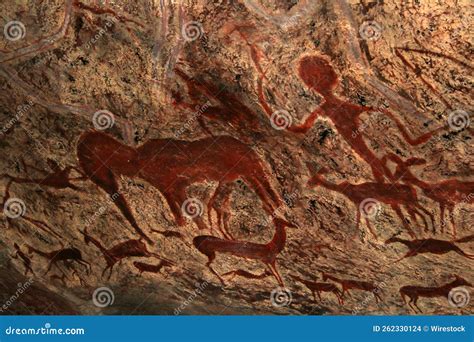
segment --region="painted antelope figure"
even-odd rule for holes
[[[451,222],[453,231],[453,236],[456,237],[456,227],[454,219],[454,209],[457,204],[463,202],[470,203],[474,203],[474,182],[462,182],[455,179],[442,181],[435,183],[430,183],[423,181],[416,177],[410,169],[411,166],[426,164],[426,160],[419,158],[410,158],[405,161],[398,156],[390,153],[383,160],[390,160],[396,163],[397,165],[394,175],[395,178],[409,184],[414,185],[420,188],[425,196],[439,203],[440,209],[441,232],[444,232],[444,224],[445,210],[448,209],[448,216]]]
[[[64,265],[67,269],[71,271],[71,275],[77,277],[79,281],[82,286],[87,286],[87,284],[74,267],[73,268],[72,261],[74,260],[64,260]],[[52,280],[59,280],[65,287],[66,285],[66,280],[70,280],[70,279],[66,273],[62,273],[62,275],[61,276],[55,275],[50,276],[51,281]]]
[[[57,189],[64,189],[69,188],[75,190],[80,190],[77,186],[71,183],[71,180],[82,180],[86,179],[82,174],[79,169],[73,166],[66,166],[65,168],[61,168],[55,161],[51,159],[47,159],[48,165],[53,172],[48,172],[32,166],[30,166],[23,162],[22,163],[25,169],[25,171],[29,173],[28,168],[32,169],[45,175],[39,178],[27,177],[29,178],[15,177],[8,174],[4,174],[0,175],[0,177],[4,177],[9,178],[12,182],[17,183],[24,183],[37,184],[41,186],[45,186],[50,187]],[[82,176],[70,178],[70,174],[73,170],[79,173]]]
[[[4,174],[0,175],[0,178],[7,178],[8,182],[5,189],[5,195],[3,201],[3,207],[10,196],[10,188],[13,183],[26,184],[36,184],[40,186],[51,187],[57,189],[64,189],[68,188],[79,191],[81,190],[70,182],[73,180],[83,180],[85,179],[77,168],[73,166],[68,166],[62,169],[53,159],[48,159],[47,162],[52,172],[48,172],[32,166],[27,165],[22,159],[21,163],[27,173],[29,168],[34,170],[43,174],[44,176],[37,178],[33,177],[29,178],[19,177],[12,176],[8,174]],[[44,222],[29,217],[22,213],[21,218],[31,223],[45,232],[54,236],[61,241],[62,237]],[[70,174],[73,169],[82,176],[70,178]],[[7,216],[7,222],[10,224],[11,219]]]
[[[31,266],[31,259],[25,254],[17,243],[14,243],[15,252],[10,256],[14,259],[16,259],[20,258],[25,268],[25,270],[24,275],[26,276],[30,271],[33,275],[35,274]]]
[[[192,184],[204,181],[218,181],[217,193],[240,177],[251,186],[260,198],[266,213],[272,213],[281,205],[282,201],[267,179],[267,174],[257,154],[248,146],[233,138],[226,136],[215,137],[192,141],[185,141],[169,139],[153,139],[136,148],[125,145],[105,133],[92,131],[83,134],[79,140],[77,151],[80,166],[87,177],[111,196],[115,198],[114,203],[140,236],[150,243],[152,242],[146,233],[139,227],[125,198],[120,192],[116,178],[122,175],[133,178],[138,177],[145,180],[162,192],[179,226],[186,224],[181,207],[187,198],[186,188]],[[199,228],[203,229],[207,228],[201,217],[197,215],[194,219]],[[220,209],[217,205],[212,207],[218,214]]]
[[[449,292],[454,288],[461,286],[465,286],[472,287],[472,284],[467,281],[459,276],[455,275],[455,280],[447,284],[437,287],[410,286],[405,286],[401,287],[399,291],[402,298],[405,304],[407,304],[406,297],[410,298],[408,305],[416,312],[417,308],[421,314],[422,310],[417,306],[417,301],[419,297],[425,297],[429,298],[442,297],[448,298]]]
[[[125,258],[130,257],[154,257],[172,264],[172,262],[164,258],[153,252],[149,252],[145,243],[140,240],[132,239],[124,241],[108,249],[103,246],[100,242],[89,234],[85,228],[84,231],[79,231],[84,237],[84,242],[87,244],[91,243],[99,249],[103,256],[106,262],[106,267],[103,269],[102,278],[107,270],[109,270],[109,274],[108,279],[110,279],[115,264]]]
[[[151,229],[152,232],[162,235],[167,238],[177,238],[183,240],[184,240],[184,237],[180,232],[169,230],[160,231],[160,230]]]
[[[335,284],[331,283],[321,282],[315,282],[303,279],[299,277],[294,275],[290,275],[290,277],[299,282],[305,285],[312,293],[315,303],[316,301],[316,292],[320,301],[322,300],[321,296],[321,292],[331,292],[335,294],[340,305],[344,305],[344,302],[342,294]]]
[[[356,219],[358,228],[361,217],[361,203],[368,198],[372,198],[391,206],[402,221],[409,234],[414,238],[415,235],[403,216],[400,206],[404,206],[412,218],[416,221],[416,215],[419,215],[425,223],[425,230],[428,230],[428,224],[420,211],[429,216],[433,224],[434,220],[433,215],[419,204],[415,189],[410,186],[404,184],[396,183],[391,184],[387,183],[383,183],[367,182],[359,184],[352,184],[346,181],[338,184],[331,183],[324,179],[320,174],[327,173],[327,169],[323,168],[307,182],[309,186],[322,186],[326,188],[340,193],[344,195],[356,205],[357,209],[357,215]],[[373,236],[377,237],[371,226],[368,217],[365,217],[366,222],[369,229]]]
[[[232,271],[222,274],[223,277],[229,277],[230,280],[234,279],[237,276],[249,279],[263,279],[273,275],[269,270],[266,270],[260,274],[254,274],[250,272],[240,269],[238,270]]]
[[[63,248],[49,252],[42,251],[33,247],[29,245],[25,245],[28,249],[29,253],[34,253],[48,260],[49,262],[48,267],[45,273],[46,275],[50,270],[54,264],[64,274],[66,273],[59,267],[58,262],[61,261],[64,263],[71,261],[73,261],[85,266],[88,273],[90,272],[91,266],[89,262],[85,261],[82,257],[81,251],[75,247]]]
[[[470,254],[466,253],[458,247],[455,243],[456,242],[461,243],[472,238],[474,235],[471,236],[454,241],[454,242],[450,241],[434,239],[422,239],[408,240],[396,237],[392,237],[385,241],[385,244],[397,243],[401,243],[405,245],[409,249],[407,253],[403,256],[395,261],[394,263],[406,258],[415,256],[419,254],[430,253],[439,255],[448,253],[452,251],[462,256],[470,259],[474,259],[474,254]]]
[[[376,302],[383,301],[379,294],[380,290],[379,286],[376,285],[370,282],[356,280],[346,279],[339,278],[323,272],[322,272],[323,281],[327,281],[329,279],[342,285],[342,290],[341,296],[343,299],[346,292],[350,296],[349,290],[360,290],[369,292],[373,292]]]
[[[139,271],[140,276],[143,272],[157,273],[161,273],[160,272],[163,267],[170,267],[174,265],[174,264],[168,261],[162,260],[158,263],[158,264],[154,265],[136,261],[132,263]]]
[[[277,269],[276,264],[276,257],[284,249],[286,242],[286,236],[285,227],[295,227],[295,226],[279,218],[274,218],[273,221],[275,225],[275,232],[271,241],[266,244],[261,244],[243,241],[234,241],[226,240],[216,237],[207,235],[194,237],[193,242],[194,246],[203,254],[207,256],[208,260],[206,264],[210,271],[217,276],[223,285],[226,285],[221,276],[211,267],[211,263],[215,258],[217,253],[225,253],[246,259],[259,260],[264,263],[281,286],[284,286],[284,282]]]

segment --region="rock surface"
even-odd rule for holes
[[[3,202],[0,267],[1,314],[414,314],[398,292],[405,285],[437,287],[452,282],[457,274],[471,284],[474,280],[473,260],[453,251],[443,254],[421,253],[437,243],[427,240],[417,248],[420,254],[395,262],[409,251],[403,243],[384,244],[392,236],[408,240],[427,238],[448,241],[472,257],[474,216],[472,101],[472,5],[467,1],[445,1],[444,6],[430,1],[341,1],[284,0],[200,1],[51,1],[2,2],[0,9],[4,31],[0,53],[0,141]],[[225,278],[225,287],[206,266],[207,258],[193,246],[193,237],[210,234],[224,239],[217,217],[220,212],[234,240],[265,244],[271,240],[276,228],[269,216],[283,218],[297,227],[288,229],[285,248],[275,256],[284,285],[283,290],[273,275],[254,279],[238,276]],[[124,241],[141,237],[118,208],[123,195],[139,227],[151,240],[146,249],[173,262],[154,273],[140,273],[134,262],[158,265],[159,259],[149,255],[125,257],[103,274],[107,261],[94,243],[85,241],[83,230],[107,249]],[[454,297],[419,298],[418,307],[426,314],[473,314],[474,306],[469,300],[470,287],[463,283]],[[339,278],[371,282],[375,287],[370,291],[352,290],[341,305],[335,294],[323,291],[321,300],[296,278],[323,283],[323,272]],[[263,262],[218,252],[212,268],[220,275],[239,269],[257,275],[267,270]],[[60,261],[47,272],[49,259],[36,253],[28,246],[47,252],[76,247],[92,270],[76,262]],[[104,138],[88,145],[93,152],[87,155],[77,152],[81,135],[94,130],[114,139],[110,147]],[[141,146],[153,139],[170,139],[147,154]],[[112,176],[118,182],[118,192],[104,192]],[[332,189],[308,184],[309,180],[339,184]],[[209,223],[209,203],[217,189],[218,197]],[[241,149],[246,151],[233,167],[228,163]],[[357,184],[370,183],[374,192],[364,192]],[[280,199],[265,202],[271,188]],[[413,161],[395,177],[398,164]],[[91,160],[99,165],[87,171],[83,167]],[[189,210],[182,204],[191,198],[195,201]],[[34,273],[24,274],[29,260]],[[166,171],[174,181],[161,181]],[[442,202],[446,204],[445,216],[440,219]],[[241,143],[228,143],[227,135]],[[382,302],[375,300],[373,291],[380,295]],[[101,165],[113,174],[102,173]]]

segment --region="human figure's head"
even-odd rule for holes
[[[332,93],[338,82],[338,76],[329,62],[324,58],[317,56],[306,56],[301,59],[299,63],[299,75],[306,85],[322,95],[327,95]]]

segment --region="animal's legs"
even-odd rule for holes
[[[416,236],[412,229],[411,229],[406,221],[404,216],[401,210],[399,205],[395,204],[391,205],[391,206],[394,210],[402,222],[404,226],[407,230],[411,237],[415,238]]]

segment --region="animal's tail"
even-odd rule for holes
[[[462,250],[458,248],[457,247],[456,252],[459,254],[465,257],[470,259],[474,259],[474,254],[470,254],[466,253]]]
[[[455,240],[455,242],[460,243],[465,243],[469,242],[474,241],[474,234],[468,236]]]

